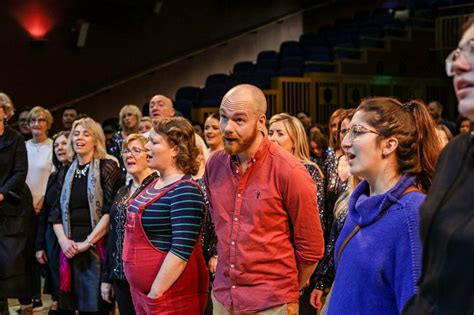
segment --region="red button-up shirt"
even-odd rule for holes
[[[265,137],[257,152],[251,160],[245,173],[241,175],[236,161],[222,150],[213,154],[206,167],[205,180],[208,190],[212,216],[218,241],[218,263],[213,288],[216,299],[228,309],[232,307],[235,312],[255,312],[287,303],[297,302],[299,298],[297,262],[314,264],[323,256],[324,248],[323,236],[316,203],[316,187],[304,166],[289,153]]]

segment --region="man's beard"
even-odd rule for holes
[[[247,138],[246,139],[240,138],[239,138],[235,141],[234,141],[230,144],[229,144],[224,140],[224,149],[227,154],[234,155],[244,152],[251,146],[257,137],[258,136],[258,132],[256,129],[255,132]]]

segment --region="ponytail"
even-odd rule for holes
[[[410,173],[417,177],[416,182],[417,186],[421,191],[426,192],[429,188],[434,171],[435,164],[441,148],[441,146],[435,130],[435,124],[424,104],[419,101],[411,101],[404,104],[393,98],[379,97],[363,99],[356,111],[362,110],[368,114],[367,122],[377,130],[384,138],[389,137],[396,137],[399,143],[396,152],[398,168],[401,173]]]
[[[414,100],[404,104],[405,108],[412,113],[414,119],[417,137],[416,141],[417,147],[416,157],[417,162],[415,166],[407,168],[409,171],[417,176],[417,185],[419,189],[426,192],[431,185],[431,181],[434,171],[437,158],[441,149],[441,145],[436,132],[436,126],[425,105],[418,101]]]

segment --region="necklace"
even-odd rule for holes
[[[90,164],[88,164],[82,169],[79,168],[79,167],[76,169],[74,177],[79,179],[86,175],[89,168]]]

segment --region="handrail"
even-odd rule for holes
[[[52,108],[51,111],[55,112],[71,104],[77,103],[110,90],[126,83],[145,76],[158,70],[193,57],[197,55],[217,47],[224,45],[248,35],[250,33],[262,30],[274,24],[298,15],[304,12],[308,12],[336,2],[336,0],[328,0],[328,1],[321,3],[281,16],[252,29],[242,32],[238,35],[232,37],[228,39],[220,41],[216,43],[184,55],[180,57],[163,62],[158,65],[137,73],[121,80],[119,80],[106,86],[94,91],[60,104]]]

